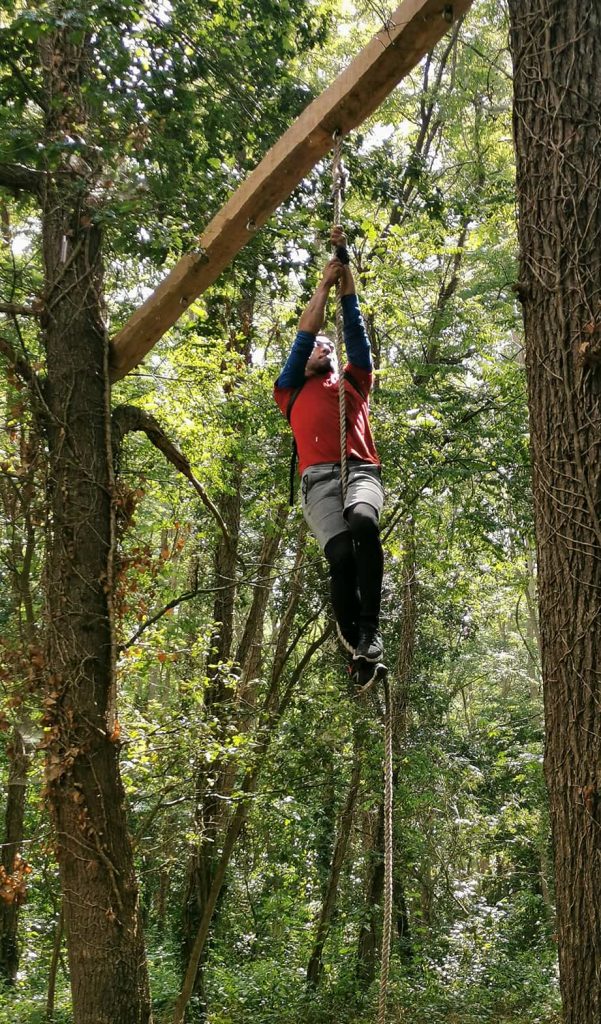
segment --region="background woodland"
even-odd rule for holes
[[[213,1024],[333,1024],[374,1020],[382,898],[382,709],[378,699],[350,702],[329,613],[325,566],[296,506],[288,508],[289,429],[273,402],[272,387],[327,254],[332,182],[327,162],[317,168],[144,362],[113,388],[111,453],[117,517],[112,546],[116,669],[105,741],[121,769],[155,1022],[170,1022],[199,929],[207,932],[185,1019]],[[530,1024],[559,1022],[552,859],[542,760],[543,721],[522,311],[519,303],[512,126],[512,69],[504,5],[480,0],[344,147],[349,178],[343,217],[377,370],[371,416],[386,483],[384,628],[395,710],[395,894],[390,1010],[410,1013],[413,1024]],[[6,0],[0,18],[0,522],[0,842],[0,1023],[98,1021],[72,1006],[66,934],[59,873],[62,796],[100,851],[106,849],[82,780],[69,783],[87,739],[61,739],[74,714],[45,634],[55,626],[57,493],[66,484],[42,424],[54,388],[46,335],[54,308],[64,307],[54,363],[64,373],[75,350],[68,331],[81,282],[96,295],[98,314],[113,335],[292,120],[381,25],[386,13],[375,2],[238,0],[32,4]],[[98,902],[90,856],[83,847],[78,906]],[[61,194],[39,203],[42,162]],[[95,546],[74,523],[68,557]],[[109,927],[119,903],[100,903],[95,912]]]

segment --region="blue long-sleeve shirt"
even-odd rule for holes
[[[281,411],[289,420],[297,443],[300,474],[310,465],[340,461],[339,389],[342,378],[333,372],[305,377],[305,366],[315,344],[315,333],[299,330],[285,365],[275,385],[274,396]],[[356,295],[351,294],[342,297],[344,338],[348,359],[347,367],[339,370],[352,370],[352,382],[349,374],[344,382],[347,414],[347,457],[379,465],[379,458],[374,444],[369,422],[369,394],[372,383],[372,364],[370,347]],[[292,410],[289,403],[297,392]]]
[[[353,293],[342,297],[342,302],[345,346],[349,363],[353,366],[371,372],[372,368],[371,349],[358,301],[357,295]],[[290,353],[276,383],[276,388],[296,388],[302,385],[305,379],[305,366],[314,346],[316,334],[306,331],[298,331]]]

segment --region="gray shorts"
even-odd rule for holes
[[[349,475],[346,499],[343,508],[339,463],[323,463],[307,467],[301,478],[302,510],[309,527],[323,550],[330,539],[349,529],[344,513],[357,503],[365,503],[373,507],[379,515],[383,505],[384,498],[380,467],[371,463],[354,460],[349,460]]]

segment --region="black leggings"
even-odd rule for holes
[[[350,508],[346,515],[349,530],[334,536],[326,545],[324,551],[330,567],[331,597],[335,616],[345,636],[355,641],[359,625],[378,626],[380,610],[383,573],[383,555],[377,511],[368,503],[358,503]]]

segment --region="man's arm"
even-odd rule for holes
[[[340,278],[344,268],[339,259],[335,257],[329,261],[324,269],[321,280],[299,320],[298,330],[312,333],[316,335],[322,329],[324,322],[326,305],[330,290]]]
[[[306,363],[313,349],[315,340],[315,334],[311,332],[298,330],[292,348],[284,366],[275,383],[275,388],[298,388],[304,383]]]
[[[358,368],[371,372],[373,368],[371,356],[371,348],[355,291],[343,295],[342,300],[344,331],[344,339],[349,363]]]
[[[357,299],[354,278],[349,265],[345,264],[342,268],[340,279],[340,291],[342,302],[344,329],[344,339],[349,363],[358,368],[371,372],[373,368],[371,357],[371,348]],[[346,237],[340,226],[335,226],[331,233],[331,243],[338,248],[346,249],[347,242]]]
[[[323,326],[325,315],[325,311],[330,289],[322,280],[318,286],[302,314],[299,320],[298,326],[298,330],[308,332],[314,336],[320,331]]]
[[[340,225],[334,225],[330,234],[330,241],[340,259],[342,266],[340,277],[340,293],[343,298],[346,295],[355,294],[356,290],[353,275],[349,263],[349,257],[347,247],[347,241],[345,233]]]
[[[298,387],[303,384],[305,377],[305,369],[306,363],[313,349],[316,335],[323,326],[327,301],[330,290],[339,278],[343,268],[339,260],[333,258],[325,267],[322,278],[299,320],[297,334],[288,358],[276,382],[276,388]]]

